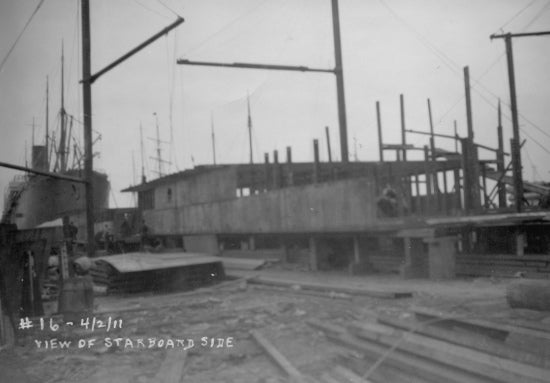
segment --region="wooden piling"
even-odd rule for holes
[[[314,138],[313,142],[314,152],[314,156],[313,177],[313,182],[316,183],[319,181],[319,153],[318,140]]]

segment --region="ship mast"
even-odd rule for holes
[[[140,121],[140,141],[141,167],[141,182],[144,183],[146,182],[146,179],[144,167],[144,151],[143,138],[143,134],[142,125]]]
[[[61,102],[60,117],[61,131],[58,154],[59,152],[59,171],[62,173],[66,171],[66,118],[66,114],[64,106],[64,48],[62,42],[61,59]]]

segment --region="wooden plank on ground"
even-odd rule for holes
[[[390,362],[382,363],[371,371],[368,370],[376,363],[379,358],[370,357],[363,354],[361,358],[354,357],[342,358],[341,364],[348,367],[353,370],[358,372],[358,375],[363,376],[368,372],[369,372],[368,380],[369,379],[375,382],[396,382],[419,383],[441,383],[440,380],[431,381],[403,371],[400,367]]]
[[[477,336],[470,333],[443,329],[420,322],[408,320],[402,320],[386,315],[378,315],[377,319],[379,323],[397,328],[403,330],[409,331],[452,343],[485,352],[496,356],[521,362],[536,365],[540,367],[550,368],[550,360],[546,359],[539,355],[510,347],[504,343],[496,341],[490,338]]]
[[[349,327],[350,331],[359,337],[391,346],[397,343],[399,349],[421,356],[429,358],[444,364],[467,367],[472,372],[503,382],[528,382],[537,383],[548,382],[548,371],[542,368],[525,364],[512,360],[508,360],[471,349],[419,335],[395,330],[390,327],[372,323],[358,323]]]
[[[450,314],[446,314],[424,308],[414,308],[413,311],[417,316],[429,318],[441,318],[441,321],[448,320],[455,322],[459,325],[463,324],[470,327],[476,327],[483,331],[484,330],[489,333],[497,331],[503,333],[505,337],[511,333],[521,334],[522,335],[545,340],[546,341],[550,341],[550,333],[533,329],[522,327],[480,319],[474,318],[458,318]]]
[[[345,347],[361,352],[367,357],[374,360],[383,360],[382,364],[426,381],[437,383],[443,382],[448,383],[487,383],[489,380],[454,366],[444,365],[423,357],[405,352],[401,350],[392,350],[386,346],[381,344],[359,339],[349,333],[342,327],[331,325],[315,320],[311,320],[306,323],[317,329],[324,331],[328,339]],[[370,374],[374,377],[374,371]]]
[[[402,291],[388,291],[365,289],[361,288],[337,286],[315,283],[298,283],[294,281],[263,277],[258,277],[250,280],[251,283],[288,287],[298,285],[303,289],[329,292],[331,291],[339,293],[343,293],[353,295],[360,295],[381,298],[391,299],[404,298],[409,298],[413,296],[412,292]]]
[[[255,285],[254,288],[263,289],[263,290],[283,292],[283,293],[298,294],[323,298],[332,299],[337,299],[352,300],[352,296],[348,294],[342,293],[328,292],[309,290],[298,290],[282,287],[270,285]]]
[[[370,381],[368,380],[363,379],[363,378],[352,371],[344,367],[340,366],[335,366],[333,370],[334,373],[347,381],[347,382],[352,383],[370,383]]]
[[[253,337],[256,341],[264,350],[275,362],[275,363],[287,373],[293,383],[305,383],[306,381],[300,372],[273,346],[262,334],[254,330],[250,332]]]

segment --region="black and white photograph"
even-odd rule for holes
[[[0,187],[2,202],[0,225],[0,383],[520,383],[550,383],[550,110],[550,0],[0,0]]]

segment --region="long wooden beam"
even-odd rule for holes
[[[276,70],[289,71],[310,72],[314,72],[335,73],[334,69],[311,68],[304,66],[278,65],[269,64],[247,63],[236,62],[232,63],[209,62],[207,61],[194,61],[186,59],[178,59],[177,64],[183,65],[202,66],[221,67],[234,68],[255,69]]]
[[[89,77],[85,77],[84,81],[91,83],[95,82],[99,77],[112,69],[138,52],[155,41],[169,32],[184,22],[184,18],[178,17],[178,19],[168,26],[163,29],[159,32],[145,41],[128,52],[104,68]]]
[[[88,182],[84,179],[69,176],[51,172],[46,171],[42,171],[26,167],[7,163],[3,162],[0,162],[0,167],[3,167],[27,172],[40,175],[49,177],[63,180],[73,182],[84,183]]]

